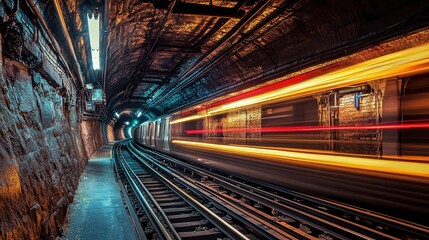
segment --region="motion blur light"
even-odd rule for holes
[[[90,42],[92,61],[93,65],[93,69],[96,70],[100,69],[100,53],[99,48],[100,38],[100,14],[96,13],[88,13],[87,17],[90,37]]]

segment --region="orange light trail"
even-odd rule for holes
[[[295,84],[285,84],[285,86],[274,89],[270,88],[266,88],[267,91],[253,91],[254,95],[233,102],[229,102],[219,105],[215,103],[211,105],[216,107],[206,109],[207,112],[203,111],[196,115],[174,120],[171,124],[202,118],[210,115],[219,113],[238,108],[265,103],[278,102],[276,101],[308,96],[314,93],[358,84],[362,84],[370,81],[398,76],[402,77],[429,71],[429,43],[389,54],[360,63],[325,74],[302,81],[303,78],[292,82]],[[290,79],[282,81],[287,83]]]
[[[385,159],[377,159],[362,157],[323,154],[307,152],[286,151],[273,149],[250,147],[226,145],[215,144],[177,140],[173,140],[173,143],[185,146],[198,148],[212,152],[224,152],[230,154],[235,154],[263,159],[267,161],[272,161],[284,163],[302,163],[319,164],[331,166],[358,170],[373,171],[390,174],[397,174],[418,177],[429,178],[429,163],[425,162],[406,161]]]
[[[363,126],[336,126],[332,127],[314,126],[300,126],[278,127],[250,128],[239,128],[223,129],[201,130],[186,130],[185,132],[188,134],[196,134],[219,133],[242,132],[276,132],[280,133],[287,132],[312,132],[316,131],[337,130],[389,130],[412,129],[422,129],[429,128],[429,123],[410,123],[406,124],[387,124],[383,125]]]

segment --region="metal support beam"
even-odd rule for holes
[[[144,79],[139,81],[139,83],[143,83],[158,84],[164,84],[168,83],[168,82],[158,78],[152,78],[155,80],[144,80]],[[147,77],[146,79],[148,79]]]
[[[145,72],[145,75],[155,76],[159,77],[157,76],[163,75],[170,74],[170,71],[166,71],[154,70],[149,70]]]
[[[177,2],[172,11],[174,13],[194,15],[198,15],[214,17],[231,18],[242,18],[245,13],[243,10],[238,10],[234,8],[228,8],[217,6],[201,4],[188,3],[182,2]],[[155,1],[154,4],[155,9],[168,9],[170,1]]]
[[[83,87],[85,83],[85,82],[80,66],[72,41],[68,31],[67,28],[60,4],[58,0],[54,0],[54,3],[55,9],[60,20],[61,28],[65,37],[69,48],[73,59],[77,68],[77,74],[79,78],[82,85]]]
[[[187,54],[189,53],[193,54],[197,53],[201,53],[201,47],[197,46],[196,47],[179,45],[167,44],[159,44],[157,47],[156,51],[159,52],[165,52],[180,53]]]
[[[143,73],[148,69],[149,65],[148,63],[151,59],[153,55],[155,49],[158,43],[158,41],[161,35],[165,28],[165,26],[169,17],[170,16],[175,5],[177,0],[172,0],[174,1],[169,2],[168,12],[166,13],[160,26],[156,36],[148,52],[146,53],[144,58],[139,62],[138,66],[132,75],[131,79],[128,83],[126,87],[122,98],[122,102],[123,102],[128,98],[130,98],[137,87],[138,85],[138,80],[137,75],[139,71],[141,68]]]
[[[75,79],[73,74],[70,68],[68,63],[65,59],[52,33],[46,23],[43,17],[35,3],[31,0],[26,1],[36,16],[39,22],[47,34],[58,56],[62,63],[65,67],[72,78]],[[73,81],[71,82],[77,85],[80,83],[80,86],[84,87],[84,79],[80,71],[80,67],[78,62],[74,62],[77,64],[78,70],[80,72],[76,73],[78,74],[79,82]]]

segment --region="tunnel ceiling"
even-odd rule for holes
[[[232,91],[242,89],[324,61],[343,56],[396,37],[428,26],[428,12],[429,1],[381,1],[333,0],[321,1],[299,0],[274,0],[270,1],[256,0],[183,0],[179,1],[151,0],[72,1],[63,0],[63,11],[71,28],[87,30],[82,25],[82,17],[76,17],[76,8],[84,11],[96,6],[108,20],[108,26],[101,50],[105,72],[98,75],[105,83],[107,113],[126,111],[134,113],[141,109],[146,119],[175,111],[207,99],[213,98]],[[90,61],[86,60],[82,64],[86,70]],[[85,53],[81,45],[76,47]],[[85,54],[81,54],[81,59],[86,58]]]

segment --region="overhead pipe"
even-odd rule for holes
[[[102,48],[104,48],[104,62],[102,79],[103,83],[103,91],[106,95],[106,84],[107,78],[106,80],[107,68],[107,58],[109,45],[108,33],[109,35],[108,28],[108,19],[110,8],[110,3],[112,3],[108,0],[104,0],[104,4],[103,25],[102,29],[103,31]]]
[[[111,2],[108,0],[104,0],[104,9],[102,27],[102,34],[103,32],[102,43],[101,48],[104,49],[104,60],[102,76],[102,86],[103,90],[104,98],[106,98],[106,86],[107,78],[106,80],[107,70],[107,64],[109,44],[108,33],[109,35],[108,28],[108,23],[110,7]],[[102,108],[103,116],[107,118],[112,118],[106,108],[106,99]]]
[[[208,71],[207,69],[214,64],[219,61],[219,59],[229,52],[239,44],[241,42],[237,42],[229,47],[227,50],[223,51],[223,53],[210,63],[203,67],[205,69],[203,69],[198,73],[193,75],[191,80],[190,78],[187,84],[185,85],[180,86],[180,88],[176,88],[174,93],[171,94],[173,94],[178,91],[182,88],[190,84],[195,81],[197,76],[199,76],[205,72]],[[251,32],[255,32],[256,31],[262,26],[269,22],[279,13],[281,13],[285,11],[297,2],[297,0],[293,0],[295,1],[289,1],[284,4],[279,8],[272,14],[257,25]],[[215,93],[210,97],[218,97],[224,94],[225,91],[219,91]],[[180,107],[185,108],[191,106],[196,103],[194,102],[196,101],[191,101],[186,104]],[[234,85],[233,85],[231,86],[226,88],[226,89],[231,90],[238,86]],[[167,96],[163,95],[163,93],[159,95],[161,95],[165,97],[169,97]],[[155,91],[151,92],[154,93]]]
[[[63,33],[64,34],[70,50],[74,61],[77,67],[78,72],[78,76],[80,80],[82,86],[84,86],[84,78],[83,78],[79,62],[78,62],[76,54],[69,34],[67,28],[58,0],[54,0],[54,5],[58,16],[60,20],[61,26]]]
[[[146,53],[144,58],[139,62],[138,66],[133,73],[130,80],[127,85],[123,96],[122,101],[125,101],[126,98],[131,98],[131,95],[133,91],[137,88],[139,79],[136,76],[139,70],[140,69],[141,69],[143,65],[147,65],[146,63],[151,57],[159,39],[165,27],[165,25],[168,19],[171,14],[174,7],[176,3],[176,0],[172,0],[170,4],[168,11],[165,16],[158,31],[154,41],[149,51]],[[146,70],[147,66],[143,68],[143,72]]]
[[[175,81],[179,86],[172,84],[159,95],[163,96],[156,102],[159,102],[170,96],[181,90],[179,89],[188,85],[193,74],[196,70],[200,68],[205,64],[203,61],[206,58],[219,47],[236,35],[243,27],[257,16],[261,11],[267,7],[270,0],[266,1],[262,1],[257,4],[245,17],[241,19],[239,23],[232,28],[222,39],[213,46],[202,56],[199,59],[192,67],[188,68],[184,74],[180,78]],[[188,78],[188,81],[181,82],[182,80]],[[174,88],[174,91],[171,89]]]
[[[235,8],[229,8],[217,6],[203,4],[199,4],[182,2],[178,2],[171,11],[175,13],[190,15],[198,15],[214,17],[229,18],[241,18],[245,15],[243,10],[238,10]],[[154,1],[154,9],[168,9],[169,6],[167,1]]]
[[[241,43],[242,43],[243,39],[239,41],[238,41],[231,45],[221,53],[221,54],[204,66],[204,65],[199,69],[197,73],[193,74],[190,78],[188,82],[181,86],[183,88],[191,84],[197,80],[199,76],[200,76],[210,70],[210,68],[218,62],[224,57],[228,54],[232,52],[235,47]],[[291,0],[293,1],[288,1],[285,3],[272,14],[271,14],[257,25],[253,29],[246,33],[249,37],[253,34],[258,30],[273,20],[278,14],[282,13],[284,14],[286,10],[301,0]],[[290,11],[289,10],[288,15],[289,17],[293,12],[294,11]],[[249,42],[253,42],[253,40],[249,41],[250,40],[246,40]],[[242,45],[241,48],[243,47]]]
[[[32,0],[28,0],[25,2],[27,2],[32,10],[36,16],[38,20],[47,34],[55,50],[57,55],[60,59],[64,66],[65,66],[71,77],[75,76],[74,75],[70,69],[67,62],[62,54],[57,42],[56,41],[48,27],[44,19],[39,10],[35,4]],[[72,82],[76,87],[76,82],[72,80]],[[80,79],[81,81],[81,85],[82,83],[82,79]]]

